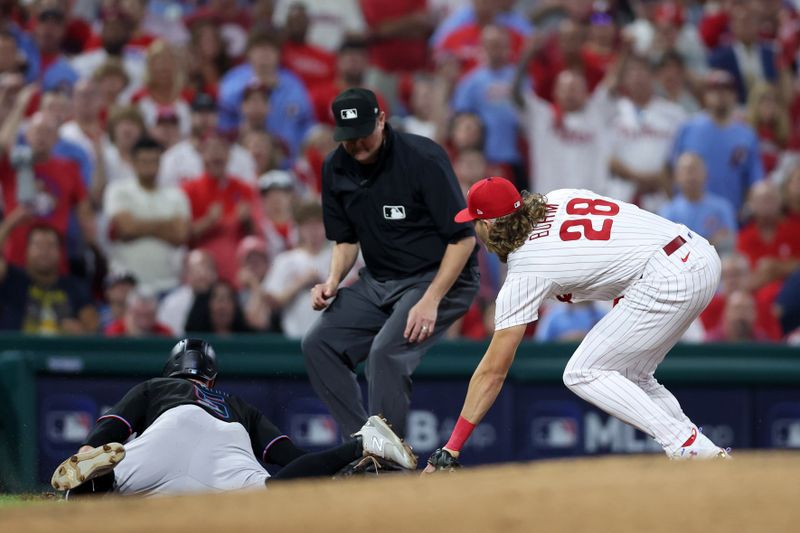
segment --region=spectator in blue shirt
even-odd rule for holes
[[[79,77],[68,61],[63,55],[60,50],[66,27],[66,14],[56,3],[53,6],[47,7],[38,12],[36,25],[34,29],[34,37],[38,50],[40,61],[40,70],[39,75],[43,90],[66,89],[71,89]]]
[[[452,12],[436,29],[430,40],[430,45],[432,49],[440,44],[452,33],[467,25],[474,24],[479,19],[477,10],[488,10],[494,12],[494,22],[500,26],[512,29],[521,35],[527,37],[533,33],[533,27],[531,23],[526,17],[512,9],[513,2],[501,0],[473,0],[470,4],[462,6]]]
[[[696,153],[686,152],[679,157],[675,167],[675,180],[679,191],[671,201],[662,207],[659,215],[674,222],[685,225],[711,242],[722,252],[732,250],[737,230],[735,214],[731,205],[726,199],[706,191],[706,170],[702,159]]]
[[[492,164],[508,164],[514,170],[518,183],[524,183],[521,173],[522,166],[522,157],[519,150],[519,139],[520,129],[518,113],[512,101],[511,94],[516,68],[510,61],[511,51],[508,33],[498,26],[490,25],[485,27],[482,33],[482,45],[485,57],[485,66],[477,67],[464,77],[456,86],[452,104],[454,113],[471,112],[477,114],[483,120],[486,129],[485,154],[488,161]]]
[[[540,342],[568,342],[581,340],[592,327],[599,322],[605,313],[598,308],[596,302],[581,302],[573,304],[565,304],[551,307],[543,316],[536,332],[535,339]]]
[[[241,107],[245,89],[254,82],[270,89],[269,112],[266,121],[266,127],[269,132],[281,138],[289,148],[291,160],[296,158],[304,138],[315,121],[313,108],[305,87],[300,79],[287,70],[280,68],[280,44],[276,37],[266,34],[253,34],[248,42],[247,55],[247,62],[229,71],[221,81],[219,92],[220,116],[219,121],[221,129],[234,130],[239,127],[241,120]]]
[[[677,135],[672,157],[673,165],[684,152],[692,152],[698,154],[705,164],[708,176],[707,191],[727,199],[738,214],[752,185],[763,178],[764,173],[759,152],[759,142],[756,134],[752,128],[734,117],[737,99],[734,81],[729,73],[722,71],[710,71],[705,81],[704,100],[705,112],[700,113],[688,121],[682,126]]]

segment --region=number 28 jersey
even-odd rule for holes
[[[508,274],[496,300],[495,328],[499,330],[532,322],[538,318],[538,310],[543,300],[550,298],[573,302],[584,300],[611,300],[622,295],[627,287],[640,277],[649,259],[686,228],[631,204],[599,195],[587,190],[571,189],[559,189],[546,194],[547,212],[545,219],[536,225],[525,242],[508,256]]]

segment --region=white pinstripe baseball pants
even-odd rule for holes
[[[700,236],[687,231],[682,234],[687,242],[668,257],[662,249],[655,253],[646,266],[642,276],[627,289],[622,300],[589,332],[567,364],[563,377],[565,385],[581,398],[651,436],[670,454],[679,448],[690,437],[693,424],[683,412],[676,398],[653,377],[656,368],[710,301],[715,293],[720,277],[720,260],[713,246]]]

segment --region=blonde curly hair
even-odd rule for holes
[[[496,254],[503,263],[507,262],[508,255],[519,247],[527,240],[535,225],[544,219],[546,214],[546,197],[540,194],[522,191],[522,207],[508,215],[496,219],[489,229],[488,240],[485,244],[490,251]]]

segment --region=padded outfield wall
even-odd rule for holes
[[[46,485],[54,466],[76,449],[100,414],[139,381],[159,374],[173,339],[40,338],[0,335],[0,491],[36,490]],[[679,345],[657,371],[657,377],[674,391],[689,416],[722,447],[800,449],[800,348],[768,345]],[[561,385],[561,374],[574,344],[523,344],[498,401],[467,444],[463,463],[467,464],[615,453],[643,453],[660,451],[651,439],[586,404]],[[211,339],[219,356],[218,388],[239,395],[256,405],[300,446],[312,450],[334,445],[340,440],[335,424],[308,384],[298,343],[279,336],[240,336],[234,339]],[[486,343],[442,342],[426,356],[416,374],[407,438],[422,457],[446,440],[458,414],[468,380],[483,353]]]

